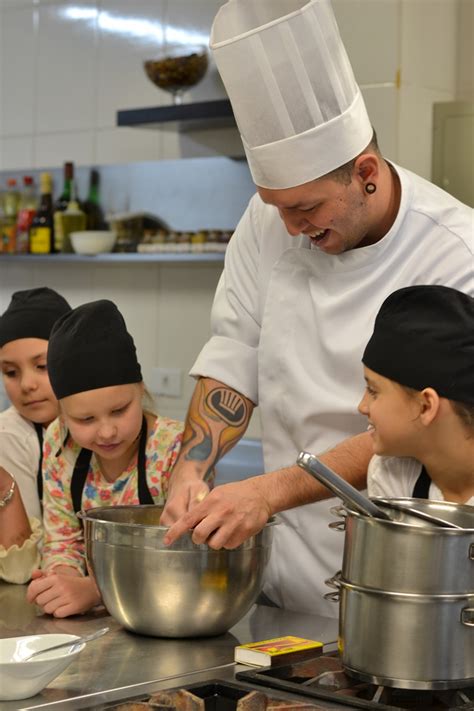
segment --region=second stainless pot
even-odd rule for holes
[[[450,529],[438,527],[414,525],[403,521],[403,517],[398,521],[388,521],[372,518],[346,507],[344,552],[342,570],[343,579],[356,585],[381,590],[423,594],[474,594],[474,507],[445,502],[432,502],[415,499],[400,499],[392,500],[402,504],[414,503],[417,508],[439,515],[463,526],[463,529]]]
[[[340,580],[340,646],[344,668],[353,676],[376,684],[415,689],[436,689],[459,688],[474,685],[474,595],[438,596],[391,593],[365,589]]]

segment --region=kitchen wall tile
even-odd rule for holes
[[[2,141],[2,170],[30,170],[33,165],[33,138],[30,134],[25,136],[5,137]]]
[[[196,383],[187,374],[201,349],[210,336],[210,312],[216,286],[222,270],[222,264],[208,265],[192,264],[190,265],[170,265],[160,267],[160,288],[156,297],[158,322],[160,328],[156,352],[157,358],[156,365],[183,369],[183,392],[180,403],[174,398],[160,397],[160,409],[174,408],[175,413],[182,406],[183,417]]]
[[[376,129],[379,146],[384,156],[393,161],[398,163],[398,137],[399,93],[395,86],[389,87],[372,87],[368,88],[364,87],[362,91],[369,115],[373,126]]]
[[[404,86],[421,87],[435,91],[454,91],[456,84],[456,74],[457,14],[459,6],[457,0],[402,0],[402,39],[401,50],[402,54],[401,81]]]
[[[375,84],[389,82],[395,82],[397,69],[400,61],[399,53],[400,39],[400,0],[333,0],[333,7],[343,41],[352,65],[356,79],[359,84]]]
[[[5,8],[16,8],[16,9],[20,8],[29,7],[29,8],[38,3],[34,0],[0,0],[0,9]]]
[[[474,45],[472,40],[473,36],[474,20],[474,2],[471,0],[460,0],[460,4],[457,29],[458,34],[457,53],[457,75],[456,98],[459,100],[472,100],[474,93]]]
[[[57,131],[75,131],[93,128],[95,124],[96,104],[97,17],[98,11],[95,3],[80,6],[63,4],[57,5],[41,5],[39,11],[38,99],[36,128],[39,133]]]
[[[157,49],[163,43],[163,23],[165,0],[136,0],[132,3],[122,0],[104,0],[101,4],[101,9],[98,20],[99,40],[98,71],[98,102],[97,125],[101,127],[116,127],[116,110],[165,104],[170,102],[170,97],[152,84],[144,72],[143,61],[154,56]]]
[[[34,139],[34,159],[33,166],[37,168],[59,166],[66,160],[72,160],[78,165],[89,165],[95,163],[95,136],[93,131],[69,131],[71,132],[43,134],[36,135]]]
[[[143,160],[157,160],[161,155],[161,135],[159,131],[147,129],[134,129],[123,127],[119,128],[101,129],[96,132],[96,163],[105,165]]]
[[[3,9],[3,20],[0,24],[0,67],[4,67],[0,75],[0,130],[3,135],[20,135],[28,133],[33,134],[35,119],[35,109],[37,82],[37,31],[38,9],[30,7]]]
[[[431,181],[433,116],[433,104],[437,102],[450,101],[455,98],[451,92],[443,92],[417,87],[402,87],[400,95],[399,148],[399,163],[403,166]]]

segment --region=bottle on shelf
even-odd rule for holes
[[[47,254],[55,252],[54,233],[53,206],[52,199],[52,177],[50,173],[40,173],[40,203],[37,212],[32,221],[30,229],[30,252],[34,254]]]
[[[54,212],[67,210],[66,209],[71,198],[71,186],[74,179],[74,163],[70,161],[64,163],[63,173],[64,171],[63,184],[63,189],[61,194],[54,204]]]
[[[17,218],[20,195],[17,189],[17,181],[13,178],[7,179],[7,190],[3,195],[3,213],[1,227],[1,251],[4,253],[14,253],[16,249]]]
[[[38,199],[33,177],[26,174],[23,178],[23,189],[20,196],[17,219],[16,244],[16,253],[27,253],[29,250],[29,233],[32,222],[38,207]]]
[[[76,189],[74,179],[71,183],[71,198],[65,211],[55,211],[54,216],[55,240],[55,251],[69,253],[73,252],[70,236],[72,232],[86,230],[86,214],[80,207],[79,203],[76,196]]]
[[[100,202],[100,176],[98,170],[92,169],[90,173],[90,179],[89,190],[87,199],[82,206],[87,218],[87,230],[100,230],[107,229],[107,224],[105,220],[103,211]]]

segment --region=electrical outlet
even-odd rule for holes
[[[165,368],[157,367],[152,369],[150,387],[151,391],[157,395],[180,398],[181,394],[181,370],[174,368]]]

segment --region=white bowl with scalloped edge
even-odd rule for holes
[[[112,231],[102,230],[86,230],[84,231],[77,231],[70,234],[71,243],[75,253],[85,255],[95,255],[97,254],[111,252],[116,242],[116,233]]]
[[[39,634],[33,635],[0,639],[0,700],[14,700],[28,698],[37,694],[68,667],[71,662],[80,654],[85,646],[85,642],[76,647],[64,648],[47,652],[28,661],[20,661],[25,657],[35,651],[48,648],[61,643],[70,641],[72,645],[80,638],[76,635],[64,634]]]

